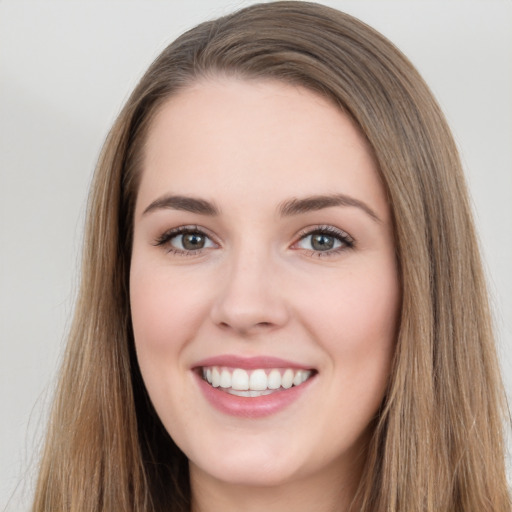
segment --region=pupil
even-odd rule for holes
[[[312,236],[312,246],[315,250],[324,251],[332,249],[334,245],[334,237],[323,234],[316,234]]]
[[[203,236],[199,234],[195,233],[188,233],[183,235],[182,242],[184,248],[188,250],[192,250],[199,249],[203,248],[205,241]]]

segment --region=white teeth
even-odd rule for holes
[[[299,386],[297,385],[302,384],[302,370],[299,370],[295,375],[295,377],[293,377],[293,385],[295,386]]]
[[[270,370],[258,369],[252,371],[239,368],[232,369],[215,367],[209,367],[202,370],[203,379],[210,383],[214,387],[220,387],[232,394],[239,396],[253,397],[269,394],[281,388],[288,389],[294,386],[298,386],[307,380],[313,372],[309,370],[294,370],[290,368],[283,370],[275,368]]]
[[[231,388],[235,390],[249,390],[249,377],[246,371],[242,369],[235,369],[232,374],[231,379]]]
[[[268,384],[267,384],[269,389],[277,389],[281,387],[281,373],[276,369],[272,369],[268,376]]]
[[[287,369],[283,375],[281,380],[281,384],[283,388],[288,389],[293,385],[294,374],[293,370],[289,369]]]
[[[232,381],[231,377],[231,373],[227,370],[223,369],[220,375],[220,387],[225,388],[231,388]]]
[[[220,377],[220,373],[218,369],[219,368],[214,367],[211,371],[211,382],[208,380],[212,385],[214,387],[219,387],[221,378]],[[207,380],[208,378],[208,372],[207,374]]]
[[[259,369],[252,372],[249,383],[249,389],[257,391],[266,390],[268,386],[267,385],[267,377],[265,372],[263,369]]]
[[[228,389],[228,393],[238,396],[251,397],[256,397],[270,394],[274,391],[270,390],[254,390],[240,391],[232,389]]]

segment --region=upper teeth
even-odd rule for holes
[[[304,382],[310,377],[312,372],[310,370],[278,369],[258,369],[250,371],[239,368],[220,368],[215,366],[202,368],[203,378],[214,387],[219,387],[239,391],[245,391],[250,390],[254,391],[275,390],[281,388],[288,389],[294,385],[297,386]]]

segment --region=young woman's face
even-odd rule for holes
[[[221,482],[262,485],[353,473],[358,469],[370,426],[383,399],[394,349],[400,296],[390,211],[371,151],[351,120],[326,100],[310,91],[277,82],[258,82],[220,79],[197,83],[170,99],[155,118],[148,137],[136,207],[130,290],[134,334],[138,360],[149,395],[166,429],[190,460],[192,478],[206,477]]]

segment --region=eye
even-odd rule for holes
[[[181,254],[194,254],[198,251],[218,246],[206,233],[196,226],[185,226],[172,229],[166,232],[154,242],[156,246],[167,246],[170,252]]]
[[[169,242],[172,246],[178,249],[188,251],[201,249],[212,246],[211,240],[205,235],[199,232],[189,232],[181,234],[172,237]]]
[[[304,234],[301,234],[301,237],[294,247],[295,248],[303,249],[319,255],[322,253],[336,253],[340,251],[354,246],[354,240],[347,233],[331,226],[322,226],[310,230]]]

